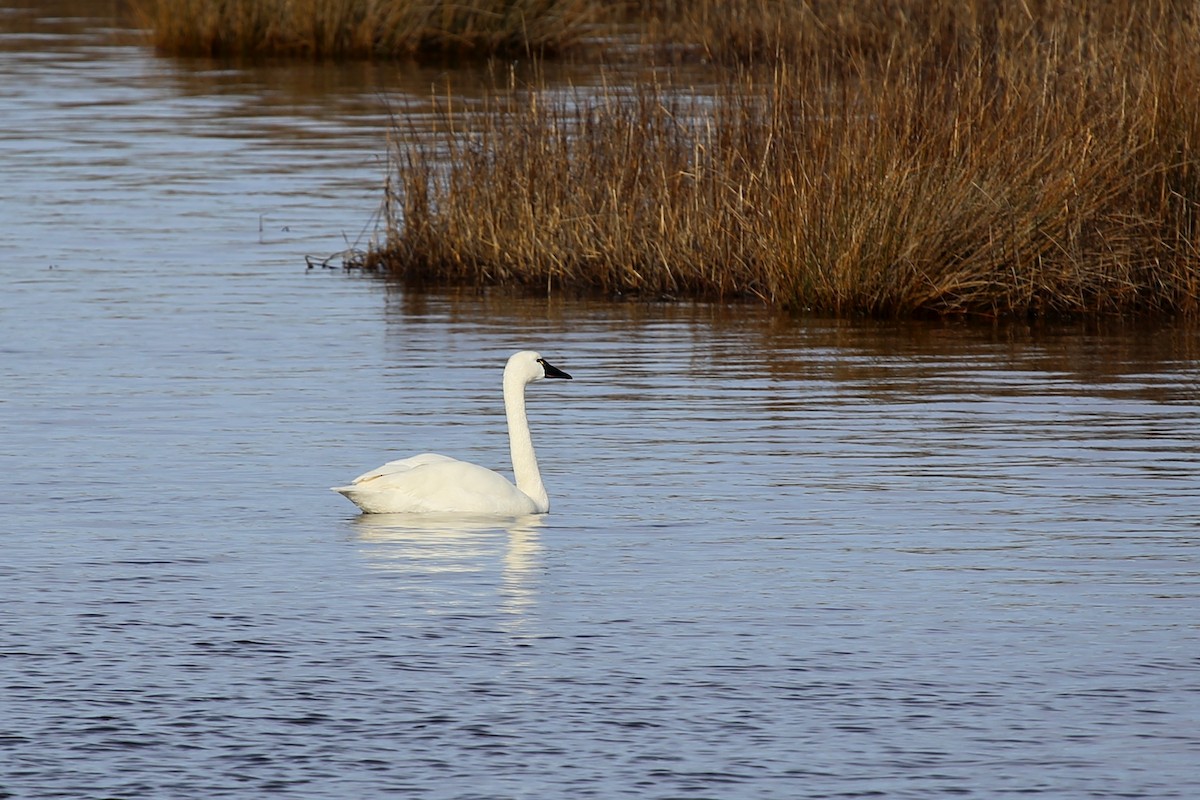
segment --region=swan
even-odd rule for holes
[[[541,478],[532,441],[525,408],[525,386],[545,378],[571,379],[570,375],[552,365],[534,351],[519,351],[509,358],[504,369],[503,391],[515,485],[500,474],[481,466],[439,454],[427,453],[387,463],[354,479],[349,485],[331,488],[349,499],[365,513],[427,513],[456,514],[460,513],[509,515],[542,514],[549,511],[549,499]]]

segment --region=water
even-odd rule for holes
[[[304,269],[304,255],[333,253],[359,240],[378,204],[386,108],[415,106],[433,75],[383,67],[275,66],[247,69],[155,58],[114,24],[107,4],[29,4],[0,14],[1,324],[0,493],[0,795],[14,797],[824,798],[829,797],[1194,797],[1200,794],[1200,340],[1189,326],[987,326],[786,320],[753,310],[406,294],[338,271]],[[497,374],[508,352],[534,346],[577,378],[531,388],[531,419],[555,513],[505,524],[418,524],[362,517],[327,488],[389,458],[430,448],[506,469]]]

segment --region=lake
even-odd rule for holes
[[[884,322],[783,317],[753,306],[593,302],[457,292],[416,294],[340,269],[306,269],[305,260],[369,242],[382,193],[389,112],[417,114],[442,71],[381,65],[233,65],[157,57],[113,16],[113,2],[24,1],[0,10],[0,260],[3,390],[0,394],[0,589],[0,798],[663,798],[1200,797],[1200,335],[1189,324]],[[530,387],[530,419],[554,511],[545,517],[465,521],[363,516],[329,488],[387,460],[432,449],[509,471],[499,379],[505,357],[529,346],[575,377]]]

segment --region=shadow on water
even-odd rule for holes
[[[1041,391],[1057,382],[1164,402],[1200,399],[1200,337],[1195,326],[1182,321],[1104,319],[1023,321],[919,320],[896,321],[797,316],[749,304],[710,304],[630,301],[616,302],[523,296],[497,290],[419,291],[388,286],[388,321],[398,336],[425,321],[484,332],[500,340],[518,340],[521,336],[537,338],[570,328],[621,330],[631,345],[666,328],[691,331],[696,366],[722,372],[749,373],[784,380],[823,380],[860,385],[895,394],[908,394],[915,400],[953,379],[969,381],[981,374],[1010,373],[1008,392]]]

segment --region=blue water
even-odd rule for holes
[[[7,246],[0,264],[0,475],[0,796],[23,798],[481,798],[1176,797],[1200,797],[1200,337],[1188,324],[992,326],[777,318],[759,309],[412,294],[336,270],[305,269],[304,255],[328,255],[356,242],[379,203],[387,101],[419,105],[415,79],[377,67],[234,67],[156,58],[106,16],[110,3],[63,3],[53,20],[13,7],[0,16],[0,240]],[[432,449],[508,470],[498,375],[507,354],[534,347],[576,378],[530,387],[530,420],[554,510],[547,517],[472,524],[364,517],[328,488],[390,458]]]

